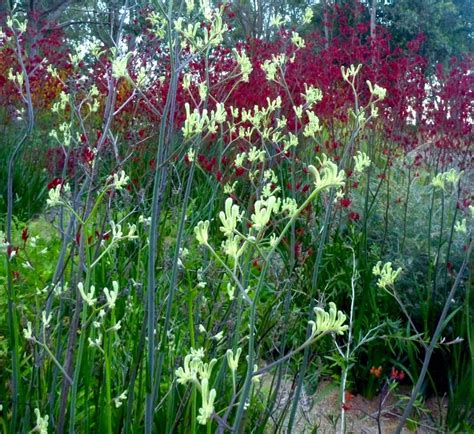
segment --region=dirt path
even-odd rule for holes
[[[339,391],[337,385],[329,380],[322,380],[319,385],[314,395],[302,394],[293,433],[301,434],[305,433],[332,434],[340,432],[340,410]],[[400,387],[384,401],[379,422],[376,421],[379,413],[380,396],[375,397],[372,401],[359,395],[353,396],[348,403],[348,410],[346,414],[346,433],[379,434],[378,424],[380,423],[380,431],[384,434],[390,434],[394,432],[398,423],[398,418],[401,413],[398,406],[401,396],[408,396],[410,391],[409,387]],[[437,399],[431,398],[425,402],[424,407],[426,414],[421,415],[416,432],[404,428],[403,433],[415,432],[419,434],[443,432],[438,427],[440,426],[441,414],[445,415],[447,401],[441,402]],[[277,414],[285,407],[291,384],[287,382],[282,388],[277,404]],[[278,432],[286,432],[285,428]],[[268,432],[275,432],[271,428]],[[439,410],[441,404],[443,411]]]

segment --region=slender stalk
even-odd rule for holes
[[[388,165],[387,164],[386,173],[385,171],[386,177],[386,201],[384,221],[384,232],[381,250],[381,255],[383,256],[384,255],[386,243],[388,235],[389,220],[390,198],[390,174],[391,172]]]
[[[438,269],[440,261],[441,249],[443,242],[444,223],[445,205],[445,194],[443,190],[441,193],[441,206],[440,213],[441,211],[440,224],[440,228],[439,233],[437,250],[435,263],[433,273],[433,279],[432,296],[433,302],[437,292],[437,283]]]
[[[411,167],[409,167],[408,170],[408,176],[407,191],[405,201],[404,211],[403,226],[403,233],[401,247],[401,251],[404,255],[406,237],[407,233],[407,221],[409,202],[410,195],[411,181]]]
[[[34,125],[34,114],[31,90],[29,76],[23,58],[23,51],[16,30],[12,28],[17,60],[20,66],[25,89],[25,94],[23,94],[23,89],[19,89],[27,109],[27,116],[25,130],[22,137],[14,148],[9,158],[8,164],[7,185],[7,205],[6,228],[6,241],[9,247],[12,245],[12,230],[14,198],[13,191],[13,173],[16,159],[20,151],[29,138],[32,133]],[[14,287],[10,265],[9,251],[7,248],[6,259],[8,310],[8,323],[12,365],[12,376],[11,380],[12,388],[12,414],[10,428],[11,432],[17,432],[17,422],[19,411],[18,399],[22,395],[20,375],[20,361],[19,338],[18,331],[19,329],[16,309],[16,295]]]
[[[158,225],[160,221],[168,173],[168,168],[165,163],[168,157],[169,142],[165,143],[168,123],[172,123],[174,112],[173,108],[175,103],[177,88],[177,78],[173,43],[177,43],[172,36],[171,15],[174,1],[170,0],[168,4],[169,28],[169,44],[171,60],[171,81],[161,119],[154,179],[148,254],[147,283],[147,299],[146,314],[148,343],[147,348],[147,381],[145,409],[145,434],[151,434],[153,430],[153,417],[156,388],[160,381],[161,372],[158,370],[155,384],[155,329],[156,325],[155,302],[156,281],[155,272],[157,249]]]
[[[111,364],[110,359],[112,355],[111,344],[112,336],[108,334],[113,332],[104,332],[104,348],[105,370],[105,377],[106,401],[105,406],[106,418],[107,434],[112,434],[112,410],[111,406],[112,402],[111,389]]]
[[[351,281],[351,303],[349,319],[348,339],[347,341],[345,354],[338,348],[339,351],[344,358],[345,365],[342,371],[340,390],[340,398],[342,403],[341,410],[341,417],[340,432],[344,434],[346,430],[346,414],[345,405],[346,399],[345,395],[347,378],[350,366],[349,366],[351,354],[351,348],[353,337],[353,322],[355,311],[355,287],[357,275],[355,252],[352,250],[353,260],[353,269]]]

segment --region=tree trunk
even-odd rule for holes
[[[328,5],[326,0],[322,0],[323,6],[323,26],[325,38],[325,48],[328,49],[329,45],[329,37],[328,18]]]
[[[376,16],[376,6],[377,0],[372,0],[370,11],[370,35],[372,39],[372,41],[375,37]]]

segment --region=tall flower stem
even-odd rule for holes
[[[34,114],[32,97],[29,76],[23,58],[23,52],[17,32],[12,27],[17,60],[20,66],[22,76],[24,82],[25,94],[21,88],[22,97],[27,109],[27,116],[25,130],[21,138],[17,143],[12,152],[9,158],[8,164],[7,185],[7,205],[6,228],[6,240],[8,245],[12,246],[12,230],[14,198],[13,189],[13,172],[17,156],[25,143],[26,143],[33,131],[34,123]],[[8,310],[8,323],[12,365],[12,375],[11,379],[12,387],[12,415],[10,427],[11,432],[17,432],[17,420],[19,412],[19,405],[18,398],[22,396],[20,375],[20,359],[19,340],[18,329],[19,331],[16,302],[16,295],[12,277],[12,273],[10,265],[9,251],[7,248],[6,259]]]
[[[145,405],[145,434],[151,434],[153,430],[153,418],[156,387],[159,387],[160,371],[156,375],[155,368],[155,330],[156,326],[155,301],[156,282],[155,271],[157,252],[158,225],[160,221],[168,175],[168,167],[166,163],[169,153],[171,128],[177,91],[177,62],[175,50],[176,39],[173,35],[170,19],[168,30],[168,34],[170,54],[171,81],[161,119],[154,179],[150,229],[149,234],[148,264],[147,273],[147,304],[146,308],[147,336],[148,341],[147,350],[146,400]],[[173,1],[169,0],[168,5],[168,16],[171,17],[173,8]]]
[[[250,326],[248,350],[247,371],[233,427],[234,431],[239,431],[242,421],[244,410],[251,391],[252,379],[254,374],[255,352],[255,343],[256,311],[260,296],[261,291],[263,287],[266,275],[268,271],[272,257],[275,251],[288,231],[301,213],[309,204],[313,202],[322,190],[317,187],[308,197],[305,201],[291,217],[283,229],[273,245],[265,257],[265,263],[263,267],[251,306],[250,319]]]

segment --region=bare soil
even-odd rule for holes
[[[360,395],[353,396],[348,403],[348,409],[346,413],[346,433],[376,434],[380,432],[384,434],[390,434],[395,432],[402,409],[401,400],[410,396],[410,387],[399,386],[395,392],[388,395],[380,409],[381,396],[377,396],[371,400],[367,399]],[[305,433],[332,434],[341,432],[340,421],[340,413],[339,387],[330,380],[322,380],[314,394],[310,395],[303,393],[300,402],[294,427],[292,433],[301,434]],[[419,434],[444,432],[440,427],[446,413],[447,400],[442,398],[430,398],[423,403],[423,409],[417,416],[417,423],[416,432],[405,428],[401,433],[409,433],[414,432]],[[274,420],[278,420],[278,416],[288,403],[288,399],[291,383],[285,381],[278,398]],[[284,427],[277,432],[287,433],[285,420]],[[273,426],[268,432],[276,432]]]

